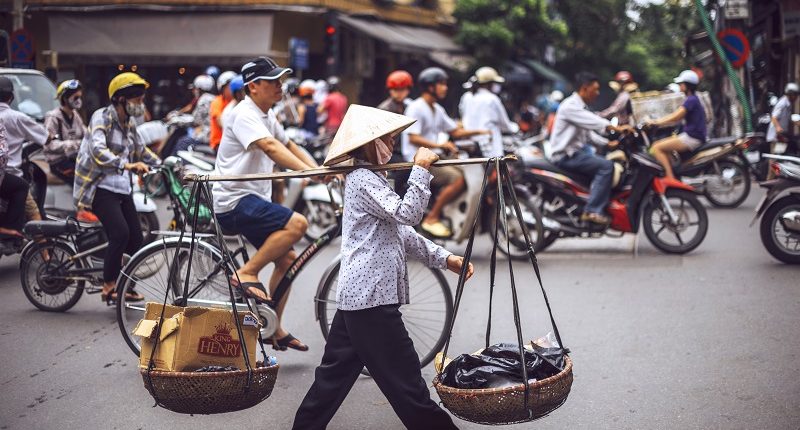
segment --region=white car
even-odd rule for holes
[[[0,68],[0,76],[5,76],[11,79],[13,84],[15,97],[11,104],[11,108],[25,113],[40,122],[44,120],[45,113],[58,107],[58,102],[56,99],[56,87],[41,71],[30,69],[22,69]]]

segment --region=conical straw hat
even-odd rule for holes
[[[354,104],[349,107],[337,132],[332,142],[323,165],[328,166],[341,163],[351,157],[350,152],[363,146],[382,136],[388,135],[395,136],[414,123],[415,119],[402,115],[379,109],[361,105]]]

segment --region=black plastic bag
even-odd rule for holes
[[[442,374],[442,380],[443,384],[451,387],[463,389],[476,389],[499,388],[522,384],[524,379],[520,363],[519,347],[515,344],[500,343],[486,348],[477,355],[463,354],[459,356],[446,366]],[[533,351],[525,349],[524,353],[529,382],[540,380],[560,373],[564,366],[564,351],[560,348],[542,348],[534,344]]]

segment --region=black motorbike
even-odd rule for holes
[[[765,154],[764,157],[773,160],[771,168],[775,175],[774,179],[761,182],[760,186],[767,189],[767,193],[756,207],[756,214],[751,225],[760,217],[760,235],[762,242],[769,253],[778,260],[791,264],[800,264],[800,157],[792,156]]]

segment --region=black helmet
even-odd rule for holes
[[[423,70],[418,76],[417,81],[419,86],[424,89],[439,82],[446,81],[450,78],[449,77],[446,72],[442,69],[438,67],[430,67]]]

